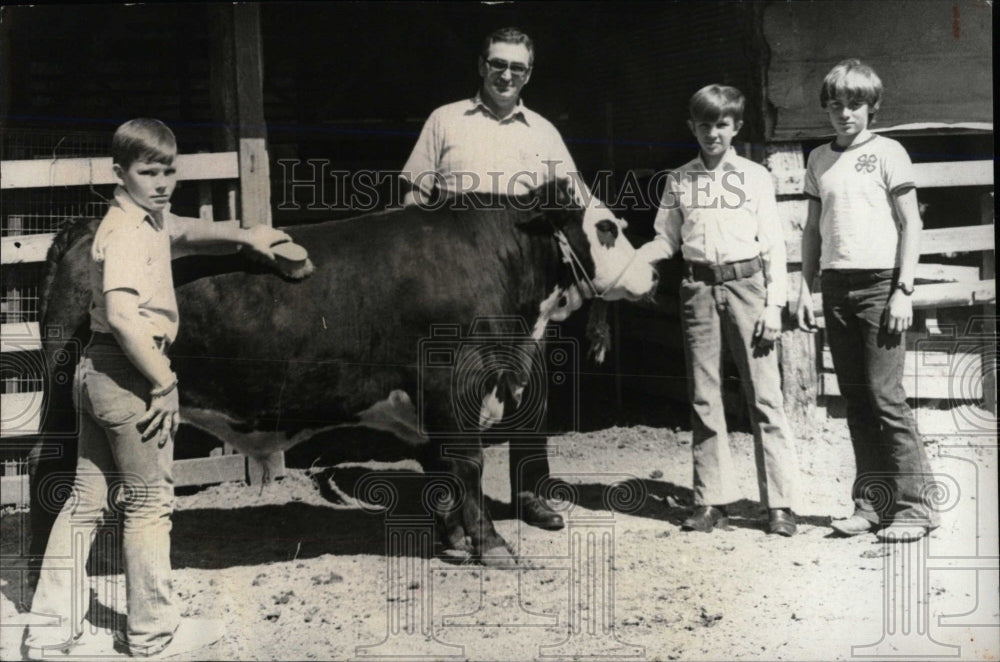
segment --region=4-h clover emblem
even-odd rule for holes
[[[873,154],[867,154],[863,155],[860,155],[855,166],[856,171],[860,172],[864,171],[870,173],[876,171],[877,157]]]

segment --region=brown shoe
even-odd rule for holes
[[[782,508],[780,509],[770,509],[769,533],[787,537],[791,537],[797,532],[797,523],[794,513],[788,508]]]
[[[715,527],[724,528],[728,527],[728,517],[724,508],[711,506],[699,506],[695,510],[682,524],[681,529],[688,531],[699,531],[707,533],[711,532]]]

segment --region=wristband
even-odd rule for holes
[[[164,396],[168,394],[178,387],[178,380],[175,374],[173,380],[168,386],[158,389],[154,389],[150,391],[150,396],[155,398]]]
[[[907,285],[904,281],[900,281],[896,283],[896,288],[904,294],[904,295],[909,296],[913,295],[914,289],[912,285]]]

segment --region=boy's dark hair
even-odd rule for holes
[[[490,47],[494,43],[500,42],[525,45],[529,54],[529,67],[533,64],[534,56],[534,44],[532,40],[528,35],[518,28],[514,27],[506,27],[494,31],[484,39],[481,51],[481,57],[486,58]]]
[[[746,100],[743,94],[736,88],[731,86],[712,84],[702,88],[693,95],[689,103],[689,112],[692,120],[714,122],[725,116],[732,117],[735,123],[742,123]]]
[[[111,153],[113,162],[123,168],[127,168],[136,161],[143,161],[160,163],[171,165],[177,153],[176,139],[172,131],[160,120],[146,118],[138,118],[126,122],[119,126],[112,139]]]
[[[825,109],[830,101],[844,96],[849,101],[862,101],[870,106],[871,110],[870,116],[874,116],[874,112],[880,103],[883,90],[882,82],[874,69],[855,58],[850,58],[842,61],[832,68],[823,81],[820,93],[821,106]]]

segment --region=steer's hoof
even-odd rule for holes
[[[487,567],[502,569],[514,569],[518,567],[517,557],[512,554],[506,546],[499,546],[485,551],[478,557],[483,565]]]

